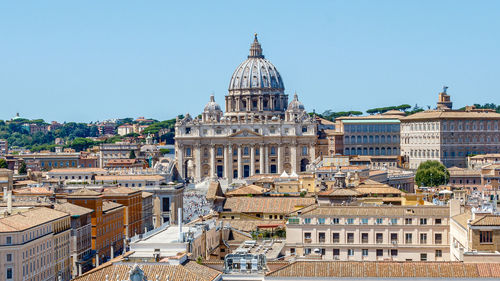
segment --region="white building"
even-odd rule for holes
[[[230,81],[228,94],[225,98],[225,114],[212,95],[200,118],[192,118],[188,113],[182,120],[178,120],[175,126],[176,154],[177,167],[181,177],[201,181],[208,178],[242,179],[258,174],[280,174],[285,170],[287,173],[305,171],[308,164],[315,160],[316,120],[309,116],[295,94],[293,99],[288,105],[288,96],[285,92],[282,78],[274,65],[264,58],[260,44],[255,36],[248,58],[235,69]]]

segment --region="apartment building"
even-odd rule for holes
[[[477,208],[467,209],[460,205],[459,201],[452,202],[450,229],[450,255],[452,261],[479,262],[500,262],[500,215],[496,210],[495,205],[484,206]]]
[[[409,169],[417,169],[420,163],[429,160],[441,161],[446,167],[466,167],[467,157],[472,154],[486,154],[500,152],[500,133],[499,129],[500,115],[492,110],[482,109],[477,109],[473,106],[466,107],[465,110],[451,110],[451,102],[444,102],[450,98],[445,91],[439,94],[438,108],[434,110],[427,110],[405,117],[401,119],[401,154],[409,158]]]
[[[337,260],[350,261],[382,261],[386,260],[399,261],[449,261],[449,207],[435,206],[384,206],[368,207],[364,206],[320,206],[301,212],[295,212],[295,216],[288,217],[285,252],[285,256],[295,256],[307,259]]]
[[[95,182],[103,184],[117,184],[124,187],[144,187],[153,186],[166,185],[166,180],[165,176],[157,174],[137,174],[129,175],[123,174],[125,175],[101,175],[95,177]]]
[[[94,181],[96,176],[105,175],[108,173],[105,169],[97,168],[60,168],[58,169],[53,169],[47,172],[47,178],[52,179],[56,179],[62,181],[80,181],[90,183]]]
[[[153,194],[149,192],[144,192],[144,191],[141,193],[142,197],[142,218],[143,224],[142,224],[145,231],[146,232],[151,230],[154,228],[153,219]]]
[[[105,188],[103,192],[103,199],[117,203],[123,205],[126,209],[123,224],[124,228],[123,233],[126,239],[145,232],[142,223],[142,191],[125,187],[114,187],[112,188]]]
[[[498,153],[493,153],[489,154],[482,154],[478,155],[470,156],[467,157],[467,167],[470,169],[480,169],[484,166],[489,164],[493,164],[500,163],[500,154]]]
[[[24,210],[12,215],[4,216],[0,218],[0,280],[9,280],[16,281],[27,280],[31,281],[42,280],[57,280],[60,276],[61,280],[71,280],[69,255],[71,254],[69,245],[70,237],[70,215],[53,209],[43,207],[31,208],[33,209]]]
[[[139,144],[120,142],[116,142],[118,143],[101,144],[99,148],[100,167],[105,167],[109,159],[128,159],[131,151],[134,151],[135,155],[139,155],[140,151],[140,146]]]
[[[395,155],[399,155],[400,151],[400,119],[404,117],[406,113],[396,110],[392,110],[382,114],[363,116],[359,116],[341,117],[336,119],[336,130],[343,132],[344,138],[343,144],[344,148],[344,155],[367,155],[376,156],[380,155],[384,156]]]
[[[125,207],[118,203],[106,201],[101,193],[83,188],[65,196],[67,201],[73,204],[94,210],[91,214],[92,234],[92,248],[96,254],[94,261],[95,266],[112,258],[123,251]]]
[[[8,153],[8,141],[4,139],[0,139],[0,157],[5,157]]]
[[[70,249],[71,273],[73,277],[78,276],[92,268],[92,260],[93,256],[92,247],[92,234],[91,215],[93,210],[69,203],[65,202],[63,203],[54,203],[54,209],[68,214],[71,216],[71,232]]]

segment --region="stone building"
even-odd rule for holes
[[[285,256],[294,256],[307,259],[354,261],[450,261],[449,226],[449,207],[438,206],[319,206],[312,209],[303,211],[298,216],[289,216],[286,229],[286,237]]]
[[[466,167],[467,157],[472,154],[480,154],[495,153],[500,151],[500,133],[499,129],[500,115],[492,110],[484,109],[477,109],[472,106],[468,107],[463,110],[452,110],[450,99],[445,90],[439,95],[437,110],[428,110],[405,117],[401,119],[401,154],[408,158],[410,169],[417,169],[420,163],[429,160],[441,161],[446,167]]]
[[[404,117],[405,113],[398,110],[392,110],[381,114],[365,116],[357,116],[341,117],[336,119],[336,130],[343,132],[344,138],[343,144],[344,150],[344,155],[367,155],[376,156],[380,155],[384,156],[399,155],[400,151],[400,119]]]
[[[228,93],[225,98],[225,114],[212,95],[200,117],[193,118],[188,114],[182,119],[177,120],[175,127],[176,153],[177,168],[182,178],[191,179],[197,182],[210,178],[223,178],[228,180],[245,178],[258,174],[280,174],[285,170],[287,173],[305,171],[308,164],[315,160],[316,120],[309,116],[295,93],[293,100],[289,103],[282,78],[274,65],[264,57],[260,43],[255,35],[248,58],[236,68],[231,78]]]

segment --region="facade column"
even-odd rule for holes
[[[210,150],[210,178],[215,177],[216,177],[215,170],[216,170],[215,163],[215,145],[211,145]]]
[[[177,166],[179,170],[179,173],[182,179],[186,178],[185,177],[184,172],[184,163],[183,159],[184,149],[182,145],[180,145],[178,146],[177,155]]]
[[[255,174],[255,147],[256,146],[252,145],[250,147],[251,158],[250,156],[250,176],[254,176]]]
[[[229,154],[229,146],[227,145],[225,146],[224,147],[224,178],[229,179],[229,160],[228,162]]]
[[[266,156],[265,158],[264,149],[264,145],[262,144],[260,145],[259,154],[259,163],[260,167],[259,172],[260,174],[264,174],[264,163]]]
[[[268,150],[269,150],[268,146],[265,146],[265,153],[264,157],[265,163],[265,173],[268,174],[269,174],[269,159],[268,154],[269,156]]]
[[[238,179],[241,179],[243,177],[242,164],[243,164],[242,161],[242,156],[241,145],[238,145],[238,152],[237,150],[238,158]]]
[[[232,144],[229,144],[228,149],[228,181],[231,182],[232,182],[233,176],[233,148]]]
[[[195,173],[196,181],[200,182],[201,180],[201,169],[202,171],[201,162],[201,144],[197,144],[196,146],[195,144],[195,149],[194,154],[196,163],[195,164]]]
[[[295,172],[297,172],[297,144],[292,144],[290,148],[291,156],[290,154],[291,160],[291,170]]]
[[[282,154],[282,146],[280,145],[278,145],[278,151],[277,149],[278,159],[278,164],[277,171],[279,175],[280,173],[280,176],[283,171]]]
[[[309,149],[311,161],[311,163],[316,159],[315,154],[315,146],[316,145],[312,144]]]

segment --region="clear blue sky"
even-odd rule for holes
[[[265,54],[281,73],[288,94],[298,93],[307,110],[359,110],[405,103],[434,106],[441,87],[446,84],[456,107],[474,103],[500,102],[500,1],[351,1],[69,1],[2,1],[0,5],[0,119],[10,119],[17,111],[24,117],[63,121],[92,121],[114,118],[146,116],[161,120],[187,113],[200,114],[212,91],[222,106],[232,72],[246,57],[255,32],[257,32]]]

